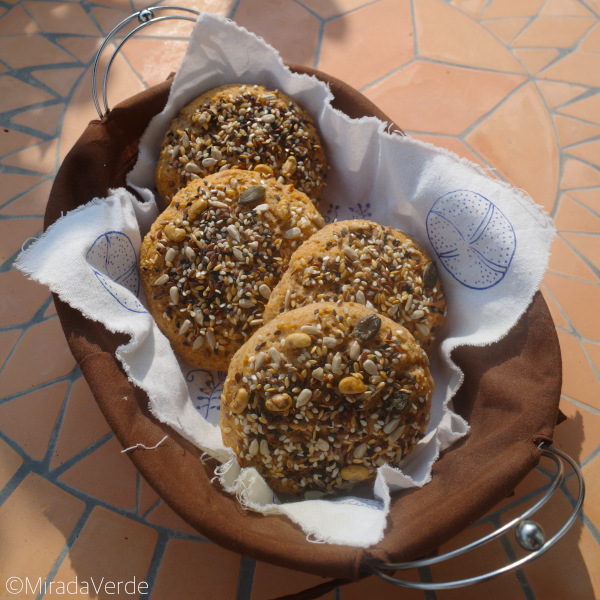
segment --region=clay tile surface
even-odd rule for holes
[[[186,0],[187,7],[229,18],[265,39],[287,61],[323,70],[356,88],[413,137],[445,148],[489,171],[490,175],[524,191],[554,219],[557,234],[547,272],[540,286],[556,328],[562,356],[561,411],[568,419],[556,428],[553,443],[580,465],[588,487],[582,515],[552,550],[520,569],[479,585],[437,592],[397,588],[375,577],[322,590],[325,600],[459,599],[588,600],[600,597],[600,282],[600,0]],[[59,585],[79,581],[74,598],[233,598],[251,600],[289,596],[328,581],[324,578],[240,555],[203,537],[165,502],[136,469],[106,421],[70,351],[49,291],[15,270],[15,258],[41,231],[48,196],[58,168],[89,122],[97,117],[91,93],[92,63],[105,35],[132,10],[144,9],[146,2],[12,0],[0,3],[0,543],[0,597],[16,597],[7,586],[26,580],[52,586],[19,597],[71,597]],[[110,107],[174,73],[185,50],[190,23],[168,22],[133,37],[114,60],[109,81],[108,98]],[[505,499],[439,549],[443,553],[485,535],[522,513],[549,485],[553,465],[543,462]],[[446,565],[408,570],[403,576],[408,583],[442,582],[496,568],[525,553],[513,536]],[[536,518],[549,537],[570,514],[578,492],[576,477],[570,476]],[[133,594],[92,589],[100,581],[141,585]]]

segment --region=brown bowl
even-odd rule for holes
[[[540,461],[539,442],[551,440],[557,419],[561,385],[561,359],[554,323],[539,291],[525,314],[502,341],[484,348],[462,347],[452,354],[466,378],[454,401],[454,409],[470,423],[471,433],[443,454],[434,465],[432,481],[422,488],[403,492],[393,498],[387,531],[378,546],[366,549],[340,545],[309,543],[301,530],[284,516],[266,516],[242,509],[235,498],[223,492],[217,483],[211,483],[215,463],[199,461],[199,450],[150,415],[147,395],[129,382],[114,354],[116,347],[128,341],[125,335],[113,334],[55,297],[57,312],[70,347],[106,419],[124,447],[130,447],[143,440],[148,447],[157,443],[168,433],[170,437],[155,450],[136,449],[127,453],[137,469],[169,506],[202,535],[224,547],[256,559],[335,579],[321,587],[319,593],[368,574],[368,561],[401,562],[428,555],[505,498]],[[136,162],[139,139],[150,120],[166,103],[171,82],[164,82],[117,105],[102,121],[92,121],[65,159],[53,185],[45,217],[46,229],[62,214],[97,197],[106,197],[109,188],[125,186],[125,178]],[[354,118],[370,115],[392,123],[378,108],[360,93],[337,79],[306,67],[290,66],[296,72],[309,73],[328,83],[334,96],[333,106]]]

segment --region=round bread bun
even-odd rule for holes
[[[262,323],[262,313],[271,291],[279,280],[294,250],[325,223],[309,198],[289,185],[281,185],[273,178],[263,179],[260,173],[233,169],[195,180],[175,195],[171,204],[156,220],[142,243],[140,261],[141,279],[150,312],[178,355],[193,367],[226,371],[233,354]]]
[[[235,167],[274,175],[282,183],[291,184],[314,200],[319,199],[326,181],[327,161],[318,133],[310,116],[292,100],[278,90],[268,90],[259,85],[230,84],[206,92],[183,108],[171,124],[162,144],[155,176],[156,188],[167,205],[176,192],[196,177],[202,178],[223,169]]]
[[[378,467],[384,464],[396,466],[413,450],[427,428],[434,384],[428,368],[428,356],[407,330],[388,318],[355,303],[320,303],[296,309],[276,317],[258,330],[233,357],[224,385],[221,404],[221,430],[224,443],[233,449],[242,467],[255,467],[275,492],[287,494],[328,494],[374,478]]]
[[[365,220],[349,220],[329,224],[315,234],[294,253],[284,276],[273,291],[264,313],[265,322],[287,310],[321,301],[355,301],[391,318],[408,329],[428,353],[431,349],[437,333],[445,321],[445,299],[435,262],[417,242],[400,231]]]

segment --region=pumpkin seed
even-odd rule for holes
[[[403,391],[396,391],[389,397],[389,406],[390,410],[403,411],[408,406],[410,399],[409,394]]]
[[[438,271],[435,262],[431,262],[426,265],[423,274],[423,283],[426,289],[432,290],[436,285],[438,278]]]
[[[242,192],[238,200],[239,204],[244,205],[252,204],[261,200],[265,197],[266,189],[260,185],[256,185],[249,188]]]
[[[354,328],[354,336],[360,343],[366,343],[375,337],[379,331],[382,323],[380,318],[375,314],[370,314],[360,320]]]

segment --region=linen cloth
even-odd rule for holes
[[[237,495],[244,506],[266,513],[284,513],[301,527],[311,540],[368,547],[383,538],[391,493],[428,482],[432,465],[439,453],[468,432],[468,424],[451,410],[451,400],[464,378],[450,357],[452,350],[461,345],[484,346],[502,338],[527,309],[547,267],[554,229],[548,216],[522,192],[489,177],[483,170],[441,149],[388,131],[387,124],[373,118],[351,119],[331,107],[331,94],[326,85],[310,76],[290,73],[274,50],[257,37],[227,20],[205,14],[199,17],[186,54],[175,77],[166,107],[151,123],[141,141],[139,161],[127,180],[144,201],[122,188],[65,215],[19,257],[17,266],[91,319],[101,321],[109,330],[129,334],[132,340],[118,349],[116,354],[130,380],[147,392],[152,413],[222,463],[216,475],[228,491]],[[153,191],[154,170],[162,137],[180,108],[205,90],[232,82],[256,83],[281,90],[307,109],[319,128],[330,162],[327,188],[319,208],[327,221],[359,217],[395,227],[415,237],[436,260],[447,298],[448,314],[440,345],[432,357],[432,371],[436,384],[428,433],[398,470],[383,466],[373,487],[332,500],[279,501],[254,469],[240,469],[231,451],[223,446],[218,427],[218,407],[224,374],[200,371],[179,362],[147,311],[136,268],[141,240],[158,213]]]

